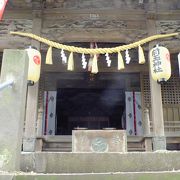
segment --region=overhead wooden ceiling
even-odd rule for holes
[[[0,28],[1,32],[0,37],[0,49],[16,47],[22,47],[27,46],[30,41],[24,41],[24,38],[18,37],[7,36],[10,30],[13,31],[19,31],[30,32],[34,29],[33,24],[33,18],[41,18],[42,20],[41,36],[59,42],[114,42],[127,44],[138,40],[147,37],[148,35],[147,21],[150,19],[156,22],[157,33],[163,34],[166,33],[180,32],[180,22],[179,18],[180,14],[180,0],[110,0],[35,0],[9,0]],[[164,45],[167,45],[172,52],[179,52],[179,43],[180,36],[169,39],[163,41]],[[43,43],[40,49],[48,49]]]
[[[11,9],[12,8],[17,8],[15,9],[23,8],[27,9],[32,8],[37,8],[39,9],[49,7],[54,7],[58,5],[60,8],[64,2],[64,0],[19,0],[13,1],[15,0],[9,0],[7,6],[7,8]]]
[[[73,6],[75,8],[81,8],[84,4],[88,7],[89,6],[97,8],[101,8],[101,5],[106,4],[107,6],[106,5],[107,8],[112,5],[117,8],[131,7],[132,7],[136,9],[142,8],[140,9],[146,9],[146,6],[153,3],[154,2],[151,0],[135,0],[137,1],[131,0],[112,0],[110,1],[104,0],[60,0],[9,0],[8,3],[8,8],[45,8],[59,8],[63,7],[65,8]],[[159,1],[154,1],[155,4],[156,2],[156,7],[153,7],[157,10],[176,10],[180,9],[180,1],[178,0],[170,0],[172,1],[166,0],[157,0]]]

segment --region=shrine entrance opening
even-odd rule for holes
[[[107,128],[114,127],[112,128],[122,129],[121,121],[121,117],[124,110],[124,91],[120,89],[59,89],[57,96],[57,134],[64,134],[68,135],[71,134],[72,130],[76,128],[99,129]]]
[[[57,89],[56,108],[56,135],[71,135],[73,129],[83,128],[88,129],[101,129],[108,128],[121,129],[125,128],[124,120],[125,108],[126,105],[125,100],[125,91],[140,91],[140,79],[139,74],[133,73],[128,74],[124,73],[98,73],[97,75],[93,75],[88,73],[78,73],[78,75],[72,72],[72,76],[81,76],[81,78],[72,80],[63,79],[65,80],[59,80],[58,84],[62,85]]]

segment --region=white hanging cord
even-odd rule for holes
[[[83,52],[82,57],[82,65],[83,69],[86,69],[87,67],[87,63],[86,58]]]
[[[65,54],[63,49],[62,48],[61,53],[62,63],[65,64],[67,64],[67,58]]]
[[[110,57],[108,53],[105,54],[106,58],[107,66],[110,67],[111,67],[111,62]]]
[[[129,64],[131,60],[128,49],[125,51],[125,56],[126,64]]]

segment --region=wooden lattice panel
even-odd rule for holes
[[[172,134],[180,132],[180,77],[179,79],[178,75],[172,75],[169,81],[165,84],[161,86],[162,94],[163,112],[164,124],[165,132],[171,134]],[[151,117],[151,106],[150,87],[149,75],[145,73],[142,77],[142,89],[144,96],[144,105],[149,108],[150,113],[151,133],[153,130],[153,123]]]
[[[180,104],[180,78],[177,76],[173,75],[170,79],[166,84],[162,85],[162,96],[163,104]]]
[[[40,123],[43,117],[43,109],[44,111],[43,107],[44,93],[44,74],[41,74],[39,82],[39,86],[38,101],[38,116],[36,124],[36,129],[37,135],[41,135],[39,131],[38,133],[38,126],[42,123],[38,124],[39,121]]]
[[[142,83],[143,88],[144,100],[144,105],[147,107],[149,107],[151,103],[150,94],[150,88],[149,75],[147,74],[143,74],[143,85]]]
[[[179,79],[178,75],[172,75],[169,81],[165,84],[161,86],[162,88],[162,99],[163,105],[170,104],[180,104],[180,77]],[[144,74],[143,77],[143,87],[144,99],[144,103],[146,107],[149,107],[151,103],[150,90],[150,85],[149,76],[148,74]]]

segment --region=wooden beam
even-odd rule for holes
[[[35,83],[35,85],[33,86],[28,86],[27,98],[26,113],[25,124],[25,128],[23,144],[23,151],[27,152],[31,152],[35,151],[36,147],[36,127],[37,123],[38,125],[42,123],[43,122],[37,122],[38,114],[38,97],[39,87],[39,83]],[[33,23],[33,33],[38,34],[40,35],[41,29],[42,20],[39,18],[34,18]],[[40,48],[40,44],[38,41],[32,40],[31,45],[35,47],[39,50]],[[38,131],[41,127],[37,126],[39,127]]]
[[[3,17],[4,20],[9,19],[7,20],[22,19],[31,19],[31,21],[33,17],[32,14],[32,10],[30,9],[23,9],[19,10],[15,9],[17,10],[11,9],[13,10],[6,10]]]
[[[156,18],[157,16],[157,20],[166,20],[164,21],[169,20],[179,20],[178,16],[179,17],[180,17],[180,13],[179,10],[172,10],[170,11],[164,11],[158,12]]]
[[[87,28],[83,29],[79,28],[68,29],[60,28],[58,29],[48,28],[42,30],[42,36],[55,41],[58,42],[95,42],[113,42],[128,43],[147,37],[146,31],[142,30],[138,30],[122,29],[121,30],[116,28],[111,29],[101,28]]]
[[[109,68],[105,66],[101,67],[99,67],[99,72],[121,72],[125,73],[142,72],[148,72],[148,68],[147,64],[143,65],[135,64],[129,64],[131,65],[127,65],[125,69],[120,71],[117,70],[117,67],[111,67]],[[45,63],[42,67],[42,71],[45,72],[68,72],[67,69],[67,67],[62,65],[61,62],[57,61],[59,62],[55,61],[53,65],[45,65]],[[75,72],[87,72],[87,70],[83,70],[82,67],[77,67],[76,65],[74,73]]]
[[[153,80],[150,71],[150,65],[149,68],[150,83],[151,101],[151,115],[153,123],[153,146],[154,150],[165,150],[166,148],[166,142],[164,130],[163,110],[162,103],[161,85],[157,83],[157,82]],[[150,19],[148,20],[147,21],[147,25],[149,33],[149,35],[151,35],[157,32],[156,26],[156,22],[154,20]],[[149,49],[152,49],[156,42],[150,42],[149,45]]]
[[[29,45],[30,45],[30,41],[26,38],[19,37],[15,37],[11,36],[10,38],[10,35],[5,36],[7,37],[0,37],[0,52],[1,52],[5,49],[23,49]]]
[[[102,18],[113,19],[115,18],[121,20],[145,20],[146,16],[145,15],[145,11],[143,10],[133,10],[131,9],[130,11],[121,9],[113,9],[107,10],[103,9],[76,9],[78,10],[70,9],[48,9],[42,13],[45,20],[48,19],[52,19],[49,17],[54,17],[54,19],[67,18],[72,18],[70,17],[78,18],[76,17],[83,18],[89,18],[93,20]]]
[[[122,73],[124,72],[116,73],[100,73],[96,75],[94,75],[94,81],[90,81],[90,73],[86,72],[85,73],[79,72],[67,72],[63,73],[55,72],[57,73],[49,72],[45,72],[47,73],[43,73],[44,79],[44,88],[47,90],[55,90],[58,88],[103,88],[107,87],[111,89],[122,89],[131,90],[131,89],[139,91],[140,90],[140,86],[139,73]]]

